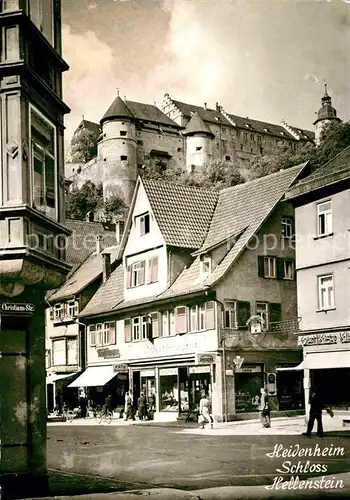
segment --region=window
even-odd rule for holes
[[[327,201],[317,205],[317,230],[319,236],[331,234],[332,232],[332,212],[331,201]]]
[[[197,153],[198,152],[202,150],[202,148],[203,147],[199,146],[197,147],[196,148]]]
[[[291,217],[282,217],[281,230],[282,237],[288,239],[292,238],[294,235],[294,219]]]
[[[333,275],[327,275],[323,276],[318,276],[318,284],[319,306],[319,310],[324,310],[331,309],[335,307],[334,294],[334,290]]]
[[[210,274],[211,270],[211,258],[208,256],[204,256],[206,257],[202,257],[201,262],[201,270],[202,274],[206,274],[204,275]]]
[[[142,340],[144,340],[148,338],[148,320],[147,316],[142,316],[141,319],[141,336]]]
[[[247,142],[248,138],[248,134],[249,133],[245,132],[243,134],[243,142]]]
[[[175,316],[175,311],[173,310],[172,309],[169,313],[169,323],[170,335],[175,335],[176,333]]]
[[[120,158],[121,161],[127,161],[128,157],[125,155],[121,155]]]
[[[145,261],[140,261],[134,263],[129,266],[128,265],[127,278],[127,287],[130,288],[136,287],[142,285],[144,285],[145,281]]]
[[[137,140],[137,144],[140,146],[143,146],[144,142],[141,140]]]
[[[31,163],[31,183],[32,201],[33,207],[40,211],[49,217],[55,219],[57,218],[56,210],[57,206],[56,179],[56,128],[42,115],[31,107],[30,110],[30,133],[31,155],[30,159]]]
[[[66,340],[64,339],[59,339],[61,340],[56,340],[52,342],[53,352],[53,365],[66,365]]]
[[[51,351],[50,349],[46,349],[45,352],[45,368],[48,369],[51,367]]]
[[[169,315],[168,311],[166,311],[162,313],[162,336],[165,337],[170,335],[169,322]]]
[[[175,308],[175,327],[176,333],[186,333],[187,331],[187,307],[183,306],[182,306]]]
[[[115,326],[115,322],[105,322],[103,325],[103,345],[107,345],[114,344],[116,343]]]
[[[70,317],[76,317],[78,314],[78,305],[77,301],[73,300],[71,300],[67,302],[67,315]]]
[[[62,308],[61,304],[55,304],[54,309],[54,320],[60,320],[62,315]]]
[[[199,320],[198,329],[200,330],[204,330],[205,328],[205,304],[201,304],[199,307],[198,314]]]
[[[205,327],[207,329],[214,329],[215,327],[215,311],[214,302],[212,301],[210,302],[206,302],[205,306],[206,310]]]
[[[48,41],[52,44],[53,42],[53,0],[30,0],[29,5],[30,6],[29,13],[30,17],[32,21],[43,34]]]
[[[90,341],[90,346],[96,346],[96,325],[89,325],[88,329],[88,333]]]
[[[263,136],[259,135],[257,137],[257,142],[260,143],[262,142],[262,137]]]
[[[289,280],[293,280],[294,278],[294,261],[292,260],[285,260],[283,261],[284,265],[284,274],[283,279]]]
[[[263,319],[263,326],[267,328],[268,326],[268,303],[258,302],[256,304],[256,314]]]
[[[133,341],[137,341],[140,340],[140,318],[138,317],[136,317],[132,319],[132,339]]]
[[[125,131],[120,131],[120,136],[126,136],[127,134],[127,132]]]
[[[148,234],[150,231],[150,215],[147,213],[139,217],[140,231],[140,235],[142,236]]]
[[[189,330],[192,332],[194,332],[198,331],[198,307],[195,305],[190,307],[190,326]]]
[[[96,325],[96,345],[100,346],[103,345],[103,325],[100,323]]]
[[[264,260],[264,277],[267,278],[276,278],[276,258],[274,257],[265,257]]]
[[[150,318],[152,329],[152,338],[158,338],[160,335],[160,320],[159,322],[160,314],[157,312],[152,312],[154,313],[150,313]]]
[[[154,283],[158,281],[158,256],[154,256],[156,257],[152,257],[148,262],[148,283]]]
[[[224,303],[225,307],[224,312],[224,327],[227,328],[233,328],[233,329],[237,328],[236,303],[235,301],[225,301]]]
[[[67,364],[70,365],[77,365],[78,363],[78,356],[77,343],[77,339],[67,339]]]
[[[226,154],[225,159],[226,161],[230,161],[231,160],[231,156],[227,155]]]

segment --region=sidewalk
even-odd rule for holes
[[[306,427],[305,416],[298,416],[296,417],[280,417],[272,418],[271,423],[271,428],[262,428],[260,421],[258,419],[223,423],[215,423],[213,429],[210,428],[200,429],[198,423],[139,421],[130,421],[126,422],[121,419],[114,419],[110,424],[104,423],[98,424],[94,418],[81,419],[77,419],[70,423],[66,422],[56,422],[48,423],[49,426],[63,425],[68,426],[82,425],[83,426],[134,426],[167,427],[175,432],[191,434],[231,435],[299,435],[303,433]],[[350,427],[343,427],[343,413],[339,412],[332,418],[327,414],[323,414],[323,423],[325,432],[344,431],[350,431]]]

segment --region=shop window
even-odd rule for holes
[[[96,325],[89,325],[88,328],[88,334],[90,341],[90,346],[96,346]]]
[[[162,368],[159,370],[160,392],[160,411],[178,411],[178,378],[177,373],[178,369],[176,367],[172,368]]]
[[[33,207],[53,219],[57,218],[56,210],[57,206],[56,179],[56,129],[45,117],[31,107],[30,108],[30,127],[31,155],[32,201]]]
[[[318,276],[318,306],[319,310],[326,310],[335,308],[334,291],[334,286],[333,275],[329,274],[331,275]]]
[[[154,283],[158,281],[158,256],[155,256],[148,260],[148,283]]]
[[[328,235],[332,233],[332,210],[331,199],[329,201],[317,204],[317,232],[318,236],[323,236]]]
[[[145,281],[145,261],[141,261],[133,263],[129,267],[128,265],[127,274],[127,288],[131,288],[139,286],[144,285]]]
[[[236,301],[225,301],[224,303],[225,307],[224,312],[224,326],[225,328],[229,328],[236,329],[237,327],[237,316]]]
[[[286,239],[290,239],[293,238],[294,234],[294,218],[289,216],[287,217],[282,217],[281,227],[281,231],[282,237]]]
[[[187,331],[187,307],[183,306],[182,306],[175,308],[175,325],[176,333],[180,334],[182,333],[186,333]]]

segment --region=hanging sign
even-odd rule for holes
[[[3,302],[1,303],[0,304],[0,312],[16,315],[30,314],[30,315],[34,313],[35,308],[33,304],[29,303],[11,303]]]

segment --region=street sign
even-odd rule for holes
[[[4,302],[0,303],[0,312],[9,314],[14,315],[33,314],[35,309],[34,305],[30,303],[13,303]]]
[[[128,365],[123,363],[119,363],[119,364],[114,365],[113,370],[115,373],[119,373],[121,372],[125,373],[128,372]]]

